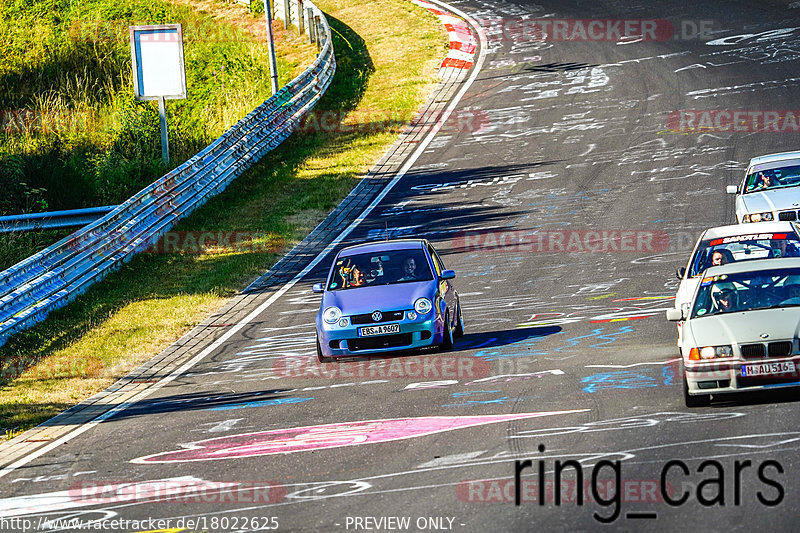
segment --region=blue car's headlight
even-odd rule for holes
[[[335,307],[330,307],[326,308],[323,312],[322,317],[325,322],[329,324],[334,324],[341,318],[342,314],[341,310],[337,307],[333,306]]]
[[[427,298],[422,297],[416,300],[414,304],[414,308],[416,312],[422,315],[429,313],[432,309],[432,305],[431,301]]]

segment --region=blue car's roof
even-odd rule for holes
[[[423,239],[397,239],[399,240],[378,241],[350,246],[343,249],[339,252],[338,257],[344,257],[364,253],[370,253],[383,251],[402,250],[424,248],[426,241]]]

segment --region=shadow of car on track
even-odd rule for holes
[[[562,328],[558,326],[545,326],[543,327],[517,328],[509,330],[504,330],[474,333],[467,333],[455,343],[454,349],[459,351],[501,347],[534,338],[546,337],[561,332]]]
[[[725,408],[787,403],[800,401],[800,386],[787,388],[759,390],[724,394],[712,395],[712,399],[708,407],[713,408]]]
[[[500,330],[485,332],[467,333],[462,337],[455,340],[452,350],[444,351],[438,347],[415,350],[409,350],[380,354],[374,354],[365,353],[361,356],[352,356],[337,358],[334,362],[344,362],[382,360],[388,360],[418,355],[429,355],[471,357],[471,355],[459,353],[464,351],[496,348],[521,342],[530,339],[546,337],[561,332],[562,328],[558,326],[547,326],[543,327],[516,328],[509,330]]]
[[[283,403],[296,403],[302,399],[292,397],[285,394],[294,391],[290,388],[238,393],[228,393],[218,394],[200,393],[182,394],[158,398],[151,398],[142,400],[115,415],[113,419],[128,418],[137,416],[186,411],[209,410],[223,410],[234,409],[264,405],[275,405]]]

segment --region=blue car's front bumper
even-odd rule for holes
[[[431,311],[427,317],[418,317],[414,320],[410,320],[406,317],[400,320],[394,320],[390,322],[369,324],[352,324],[350,317],[342,317],[347,318],[348,326],[342,327],[338,324],[327,324],[318,317],[317,322],[317,332],[322,354],[326,357],[338,357],[424,348],[443,343],[443,320],[438,314]],[[399,324],[399,333],[368,336],[359,336],[359,330],[364,327],[379,326],[386,324]]]

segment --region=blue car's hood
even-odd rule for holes
[[[340,307],[344,316],[350,315],[370,313],[376,310],[387,311],[412,309],[415,301],[421,297],[432,298],[435,293],[436,287],[435,281],[425,281],[353,288],[337,291],[326,291],[323,298],[322,309],[332,306]]]

